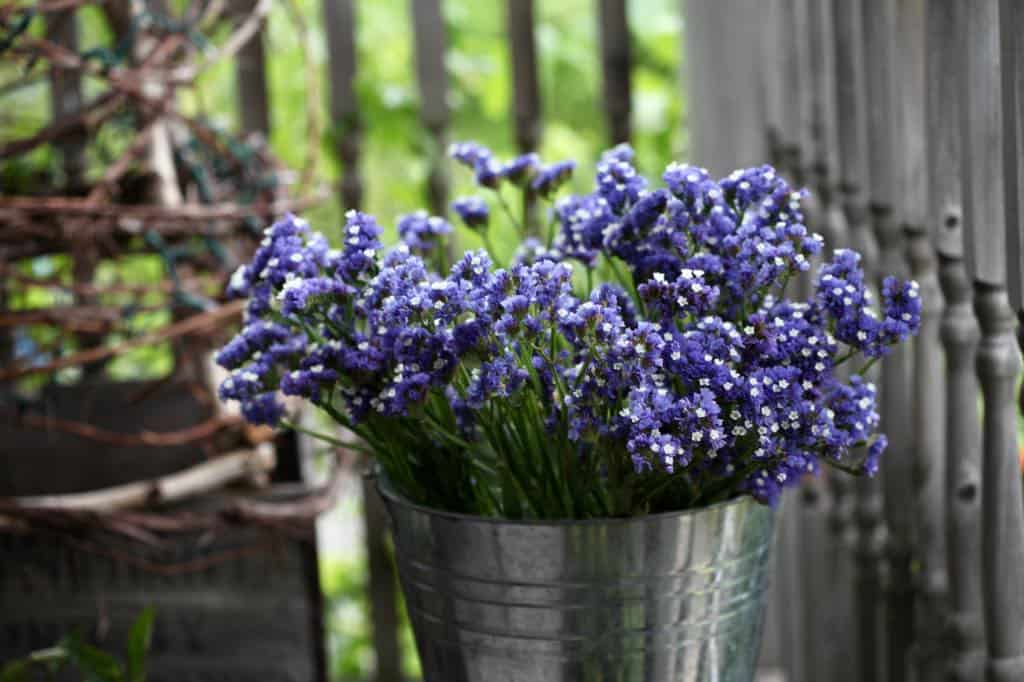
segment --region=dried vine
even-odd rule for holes
[[[243,11],[223,0],[190,2],[180,16],[163,13],[156,4],[131,0],[51,0],[0,6],[0,58],[15,76],[0,84],[0,98],[49,78],[54,117],[26,134],[0,136],[0,177],[12,177],[0,194],[0,416],[20,430],[62,432],[98,445],[117,447],[194,445],[208,452],[217,444],[253,442],[238,416],[222,412],[208,388],[212,381],[196,381],[194,371],[226,326],[241,314],[242,303],[224,301],[221,294],[231,272],[255,247],[264,226],[281,213],[301,210],[326,197],[325,190],[313,186],[322,123],[317,80],[307,63],[309,156],[302,167],[299,197],[288,191],[294,175],[276,160],[259,137],[232,134],[202,116],[183,113],[177,106],[180,91],[191,88],[213,65],[231,59],[262,30],[274,2],[256,0]],[[122,433],[80,420],[47,414],[22,397],[4,407],[26,379],[53,381],[60,371],[80,367],[87,376],[113,357],[173,340],[176,372],[206,393],[200,402],[213,410],[196,423],[174,431]],[[0,530],[55,533],[82,545],[76,531],[85,527],[158,548],[178,533],[215,531],[240,522],[295,535],[307,534],[312,519],[334,501],[346,459],[342,456],[325,486],[303,492],[283,503],[235,497],[205,513],[101,506],[82,508],[50,495],[44,505],[17,498],[0,499]],[[156,283],[96,281],[97,263],[139,254],[158,255],[166,277]],[[82,51],[68,27],[88,5],[100,9],[114,36],[109,44]],[[69,167],[85,148],[94,149],[85,172],[56,174],[34,169],[40,153],[51,154]],[[37,258],[59,254],[71,263],[70,272],[41,274],[33,269]],[[132,508],[166,501],[150,493],[158,483],[142,481],[131,492]],[[231,473],[217,485],[239,479],[231,453],[221,456],[220,474]],[[86,76],[103,86],[98,94],[82,98],[80,82]],[[295,6],[285,8],[299,31],[307,31]],[[48,305],[28,304],[30,291],[54,301]],[[112,491],[92,491],[84,499],[107,500]],[[102,140],[115,138],[124,141],[111,151]],[[136,324],[134,320],[147,316],[164,322]],[[78,101],[72,109],[61,108],[64,101]],[[140,559],[155,570],[162,564]]]

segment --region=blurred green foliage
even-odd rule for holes
[[[383,225],[392,226],[397,215],[423,206],[430,143],[419,120],[410,7],[405,0],[355,2],[358,72],[356,85],[363,119],[362,175],[366,185],[365,210],[376,215]],[[535,34],[538,48],[544,125],[540,152],[545,159],[577,158],[586,168],[608,144],[603,114],[596,4],[593,0],[537,0]],[[516,153],[511,116],[511,77],[505,29],[504,3],[444,0],[443,7],[448,43],[446,62],[449,72],[450,140],[476,139],[505,157]],[[633,44],[633,128],[642,170],[657,175],[669,160],[686,156],[685,106],[680,79],[682,47],[679,0],[633,0],[629,5]],[[268,75],[272,106],[271,148],[291,167],[300,167],[306,154],[304,56],[298,32],[283,3],[277,3],[268,24]],[[196,92],[182,101],[191,110],[202,110],[229,126],[237,116],[232,67],[223,63],[205,74]],[[329,90],[326,73],[328,54],[322,23],[321,3],[316,0],[287,0],[298,6],[311,32],[313,65],[326,100]],[[338,201],[330,201],[306,214],[312,224],[328,231],[342,222]],[[322,176],[333,182],[341,171],[331,145],[331,125],[322,139]],[[467,174],[454,172],[453,196],[473,191]],[[584,174],[575,180],[579,189],[587,188],[592,180]]]

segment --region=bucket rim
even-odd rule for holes
[[[766,513],[773,514],[775,510],[769,506],[759,503],[748,494],[742,494],[730,499],[704,507],[675,511],[661,512],[628,517],[610,517],[583,519],[511,519],[500,517],[489,517],[442,510],[410,501],[397,490],[379,467],[375,467],[364,475],[374,479],[375,487],[383,498],[397,505],[426,515],[471,523],[531,527],[555,527],[635,524],[658,520],[694,517],[710,511],[732,507],[749,506],[763,509]]]

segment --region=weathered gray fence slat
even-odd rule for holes
[[[909,662],[920,680],[940,679],[945,669],[946,578],[944,521],[945,509],[945,430],[941,417],[944,413],[943,357],[939,339],[939,329],[943,302],[937,274],[937,263],[930,236],[936,228],[929,211],[928,148],[926,141],[926,61],[925,0],[897,0],[896,94],[897,116],[901,123],[897,146],[897,180],[900,223],[906,235],[911,274],[919,282],[922,308],[920,333],[913,343],[913,396],[911,407],[914,518],[912,525],[912,549],[916,566],[914,590],[914,641]]]
[[[822,480],[814,481],[805,491],[805,496],[815,491],[819,494],[817,507],[808,506],[804,528],[817,530],[816,537],[805,536],[812,545],[802,559],[808,567],[807,592],[802,599],[805,611],[805,627],[818,638],[819,646],[806,647],[806,674],[810,680],[852,680],[849,662],[853,657],[854,576],[851,549],[851,482],[846,475],[823,467]],[[848,246],[849,230],[839,191],[839,125],[837,114],[835,27],[832,1],[806,3],[812,102],[811,117],[812,154],[810,182],[820,204],[820,223],[814,226],[825,238],[824,260],[828,259],[834,249]],[[831,608],[823,609],[819,606],[827,598]]]
[[[341,204],[344,209],[357,209],[362,205],[363,187],[360,170],[361,134],[362,123],[358,101],[355,90],[356,66],[355,21],[352,0],[323,0],[324,17],[328,46],[328,72],[330,91],[330,108],[331,124],[336,142],[336,152],[341,162]]]
[[[447,213],[449,186],[447,154],[449,110],[447,98],[448,80],[444,61],[446,38],[440,0],[411,0],[414,33],[416,71],[420,95],[420,118],[428,136],[427,144],[429,165],[427,188],[428,205],[432,214],[442,216]]]
[[[599,20],[604,106],[608,124],[608,139],[613,144],[631,140],[631,99],[632,89],[630,35],[626,7],[626,0],[599,0]]]
[[[268,95],[265,60],[265,44],[266,35],[264,21],[260,30],[248,40],[239,51],[235,61],[237,99],[241,128],[244,133],[260,132],[265,138],[269,136],[270,128],[270,113],[268,103]],[[236,4],[240,10],[251,11],[255,3],[251,0],[243,0]]]
[[[509,44],[513,91],[512,95],[514,128],[517,147],[521,153],[535,152],[539,145],[542,131],[541,102],[534,32],[534,0],[508,0],[506,5],[507,29]],[[536,198],[524,192],[523,216],[527,230],[532,235],[539,235],[539,225],[536,213]]]
[[[1015,389],[1020,370],[1020,358],[1014,334],[1015,321],[1006,292],[1006,226],[1003,153],[1004,147],[1002,80],[997,67],[1000,63],[1000,0],[986,0],[972,4],[965,17],[964,86],[970,88],[971,97],[964,97],[963,148],[971,152],[964,155],[963,196],[967,229],[965,244],[968,270],[974,280],[975,306],[982,332],[977,359],[977,370],[984,398],[983,447],[982,545],[988,680],[995,682],[1024,679],[1024,592],[1021,588],[1020,566],[1024,564],[1024,506],[1017,452]],[[1012,40],[1012,33],[1007,26],[1002,38]]]
[[[1019,36],[1024,27],[1024,7],[1019,3],[1007,2],[1000,6],[1003,14],[1001,25],[1007,33],[1003,38],[1004,108],[1008,155],[1006,159],[1007,195],[1007,287],[1011,305],[1019,320],[1024,323],[1024,164],[1021,160],[1024,149],[1024,41]],[[1024,348],[1024,324],[1018,326],[1018,340]],[[1020,404],[1024,410],[1024,399]],[[1024,398],[1023,385],[1021,397]]]
[[[889,450],[882,466],[882,481],[886,522],[887,578],[885,596],[885,659],[886,679],[890,682],[901,682],[907,677],[907,655],[913,636],[910,541],[912,514],[906,499],[913,489],[910,432],[906,427],[911,417],[910,371],[912,362],[911,348],[905,345],[895,349],[882,361],[880,398],[882,430],[889,436]],[[895,212],[897,208],[895,193],[898,163],[894,146],[903,140],[899,134],[902,125],[893,101],[894,85],[896,9],[893,0],[866,0],[863,4],[869,140],[870,203],[874,227],[880,246],[878,282],[880,288],[882,277],[890,275],[903,278],[909,275],[904,255],[905,240]]]
[[[861,0],[835,0],[833,7],[835,31],[836,107],[838,117],[839,185],[848,225],[850,247],[862,254],[862,265],[869,281],[873,281],[877,269],[878,247],[870,225],[869,204],[869,172],[867,90],[863,9]],[[881,575],[884,532],[880,481],[863,477],[854,484],[856,499],[854,504],[855,530],[855,610],[856,631],[852,642],[857,654],[851,657],[846,666],[840,661],[841,674],[852,680],[868,682],[880,679],[881,627]]]
[[[947,502],[946,549],[949,578],[948,665],[947,679],[957,682],[982,682],[984,678],[984,632],[982,620],[981,536],[981,436],[977,410],[978,385],[974,365],[980,332],[971,305],[971,287],[962,259],[963,224],[961,201],[961,107],[950,105],[962,97],[960,72],[963,52],[963,5],[957,0],[929,0],[927,8],[927,100],[929,139],[929,198],[939,260],[939,277],[945,303],[940,330],[946,365],[945,439],[947,462],[945,493]]]
[[[868,204],[869,177],[866,92],[862,0],[835,0],[833,7],[839,159],[839,188],[848,225],[849,245],[862,254],[862,264],[869,282],[875,277],[878,248],[870,226]],[[880,639],[881,568],[884,533],[880,481],[864,478],[854,484],[856,495],[853,512],[855,519],[855,628],[852,645],[857,654],[845,661],[836,661],[835,678],[869,682],[880,679],[879,666],[881,648]],[[837,523],[837,534],[842,532],[841,524]]]
[[[813,682],[817,669],[817,658],[802,644],[817,627],[818,615],[810,608],[811,594],[822,588],[816,569],[822,563],[820,551],[825,530],[822,508],[826,501],[819,481],[814,481],[806,486],[789,492],[790,514],[783,522],[784,539],[777,567],[786,576],[784,589],[781,593],[784,640],[782,649],[787,679],[796,682]],[[810,60],[811,56],[806,44],[809,33],[808,20],[808,0],[787,0],[783,12],[780,37],[787,67],[782,85],[784,95],[792,100],[788,107],[787,116],[793,116],[786,126],[789,143],[789,178],[797,187],[808,181],[814,154],[812,127],[812,89]],[[806,222],[810,230],[817,230],[820,223],[820,211],[817,197],[813,194],[802,204]],[[796,299],[806,299],[810,293],[810,279],[802,275],[790,285]]]
[[[807,2],[808,15],[807,19],[811,93],[811,133],[812,153],[809,182],[821,205],[821,221],[817,227],[824,237],[827,245],[826,254],[838,245],[846,243],[848,226],[838,199],[839,157],[838,126],[836,110],[835,53],[833,47],[835,39],[831,0]]]
[[[686,28],[684,63],[688,92],[689,161],[707,167],[713,176],[722,176],[739,167],[764,163],[766,156],[766,141],[761,113],[765,106],[759,102],[762,78],[769,76],[776,87],[782,86],[781,70],[763,72],[759,59],[763,50],[769,50],[778,55],[776,63],[781,59],[782,50],[768,43],[767,35],[773,32],[767,28],[765,21],[768,17],[762,0],[681,0],[680,5]],[[721,78],[721,73],[729,73],[729,78]]]
[[[762,11],[762,29],[758,34],[759,50],[753,55],[761,67],[756,72],[756,86],[765,139],[766,159],[779,168],[782,143],[783,111],[783,93],[780,86],[781,62],[780,36],[781,32],[781,0],[765,0]],[[687,13],[686,18],[688,24],[692,18]]]

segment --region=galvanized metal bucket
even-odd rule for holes
[[[752,682],[759,649],[774,523],[774,511],[745,497],[699,510],[624,519],[540,522],[507,521],[442,512],[411,504],[379,479],[379,486],[392,518],[397,564],[426,682]]]

